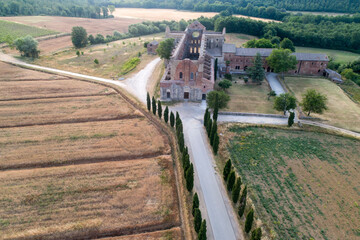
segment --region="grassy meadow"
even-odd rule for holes
[[[236,169],[242,177],[244,183],[248,185],[249,195],[256,208],[255,215],[261,219],[274,239],[358,239],[360,234],[359,224],[360,220],[360,209],[359,205],[360,187],[359,182],[360,174],[358,170],[360,163],[360,141],[324,133],[295,130],[244,126],[236,124],[228,124],[220,127],[220,132],[224,133],[222,149],[231,158]],[[248,205],[246,212],[250,210]]]
[[[347,51],[338,50],[328,49],[317,48],[303,47],[296,47],[296,52],[307,53],[320,53],[325,54],[329,57],[331,57],[335,60],[333,61],[341,64],[345,64],[356,60],[360,58],[360,54]]]
[[[360,132],[360,126],[359,122],[360,116],[360,105],[351,100],[343,90],[338,86],[334,83],[327,79],[323,78],[292,77],[285,77],[285,83],[290,90],[295,96],[299,102],[302,100],[302,95],[309,89],[314,89],[318,91],[327,96],[328,100],[328,109],[322,114],[317,114],[311,113],[310,116],[315,117],[322,119],[325,123],[355,131]]]
[[[29,26],[22,24],[1,20],[0,21],[0,43],[5,41],[6,37],[9,36],[13,39],[26,36],[26,35],[30,35],[33,37],[37,37],[49,35],[58,33],[56,32],[51,30],[40,28]]]
[[[234,75],[233,84],[227,91],[230,97],[230,102],[229,100],[228,106],[224,111],[239,112],[259,113],[272,114],[277,114],[278,112],[273,109],[274,99],[272,96],[268,101],[268,94],[270,90],[268,83],[265,80],[261,85],[245,84],[242,79],[239,81]],[[234,82],[237,81],[237,83]]]

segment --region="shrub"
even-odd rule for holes
[[[128,73],[134,69],[140,62],[141,61],[140,58],[136,57],[133,58],[124,63],[121,68],[121,74],[123,74],[123,75]]]
[[[251,240],[261,240],[262,234],[261,228],[256,228],[256,229],[252,231],[251,238]]]
[[[288,127],[291,127],[293,125],[294,121],[295,113],[294,112],[290,112],[290,114],[288,120]]]
[[[99,63],[98,59],[96,59],[95,58],[94,63],[98,65]]]
[[[232,75],[227,73],[224,75],[225,79],[227,79],[231,81],[232,81]]]

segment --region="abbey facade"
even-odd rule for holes
[[[160,94],[161,100],[171,100],[180,101],[184,100],[199,101],[206,98],[206,94],[214,89],[214,67],[215,59],[218,58],[219,73],[244,73],[248,67],[252,66],[254,58],[258,52],[262,56],[264,65],[263,66],[265,71],[269,72],[274,71],[266,64],[266,59],[271,53],[273,49],[238,48],[233,44],[229,44],[225,43],[225,29],[221,32],[209,32],[200,22],[195,21],[186,28],[185,32],[171,32],[169,28],[166,29],[166,38],[173,38],[175,41],[175,46],[169,60],[164,74],[160,82]],[[293,53],[296,57],[298,62],[296,69],[288,72],[291,74],[314,75],[323,75],[329,60],[327,56],[323,54]]]

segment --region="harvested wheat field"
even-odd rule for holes
[[[0,94],[0,239],[90,239],[109,237],[126,239],[181,239],[179,203],[170,146],[167,137],[144,114],[129,103],[114,89],[98,84],[27,70],[1,63],[0,68],[7,69],[1,77]]]
[[[40,124],[49,124],[62,123],[79,122],[94,121],[129,118],[134,118],[143,117],[143,115],[137,110],[127,104],[122,98],[115,94],[110,95],[100,96],[74,97],[50,98],[16,101],[0,101],[0,128],[12,126],[28,126]]]
[[[133,232],[151,230],[158,230],[178,224],[177,205],[172,185],[163,185],[161,181],[170,181],[171,172],[165,169],[172,165],[171,157],[157,157],[157,158],[118,162],[107,162],[92,164],[83,164],[79,166],[70,166],[29,170],[10,171],[4,172],[0,175],[0,190],[2,198],[0,202],[0,219],[7,224],[0,232],[4,239],[29,238],[37,239],[49,237],[53,239],[62,238],[72,238],[97,237],[118,234],[128,234]]]

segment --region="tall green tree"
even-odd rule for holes
[[[218,58],[215,59],[214,68],[214,79],[216,82],[217,78],[218,66]]]
[[[158,111],[158,115],[161,120],[162,117],[162,107],[161,102],[162,101],[158,100],[158,108],[157,106]]]
[[[215,96],[215,103],[213,115],[213,120],[216,121],[217,121],[219,108],[219,96],[217,93]]]
[[[73,44],[75,48],[82,48],[86,46],[88,42],[87,34],[86,30],[82,27],[78,26],[72,28],[71,39]]]
[[[228,159],[228,160],[225,165],[223,171],[223,177],[225,181],[226,181],[231,171],[232,166],[231,159]]]
[[[152,111],[155,116],[156,114],[156,101],[153,95],[152,100]]]
[[[232,190],[232,199],[235,204],[238,201],[240,193],[241,187],[241,179],[242,178],[238,177],[234,186]]]
[[[274,105],[274,109],[278,111],[283,111],[285,116],[286,112],[286,111],[297,108],[296,107],[296,98],[289,93],[284,93],[277,96],[275,98]]]
[[[173,112],[171,110],[170,117],[170,126],[173,127],[174,127],[175,121],[175,117]]]
[[[248,74],[252,80],[254,82],[259,84],[264,80],[265,76],[265,72],[263,68],[263,62],[260,53],[257,53],[255,58],[253,62],[253,66],[249,67],[247,71]]]
[[[244,201],[240,201],[240,203],[238,209],[238,214],[240,218],[242,217],[245,211],[246,205],[246,200]]]
[[[219,147],[219,136],[216,132],[215,135],[213,145],[213,151],[215,155],[217,155]]]
[[[165,123],[168,123],[169,115],[169,110],[167,105],[164,111],[164,119]]]
[[[292,52],[295,52],[295,47],[293,43],[290,39],[286,38],[284,38],[280,43],[280,48],[284,49],[288,49]]]
[[[235,177],[235,172],[233,171],[231,171],[228,177],[227,182],[227,187],[228,191],[232,191],[235,181],[236,175]]]
[[[193,164],[191,163],[189,168],[187,169],[186,174],[186,186],[188,191],[191,192],[193,188],[194,184],[194,171]]]
[[[215,139],[215,137],[217,133],[217,122],[215,119],[213,122],[213,125],[211,129],[210,140],[210,145],[213,146]]]
[[[147,107],[148,111],[151,111],[151,99],[148,91],[147,94]]]
[[[208,109],[207,107],[204,115],[204,125],[206,128],[209,118],[210,120],[210,114]]]
[[[206,127],[208,137],[210,138],[211,131],[212,127],[212,119],[209,119]]]
[[[14,41],[14,45],[19,52],[20,52],[22,56],[36,58],[39,56],[39,50],[37,49],[38,45],[38,41],[33,38],[32,36],[28,35],[25,37],[18,38]]]
[[[207,238],[206,234],[207,230],[206,224],[206,220],[203,220],[200,228],[198,236],[198,240],[206,240]]]
[[[252,226],[254,219],[254,211],[252,208],[247,215],[246,217],[245,224],[245,232],[248,233],[249,233],[252,227]]]
[[[193,197],[192,206],[192,214],[194,217],[195,213],[195,209],[199,208],[199,198],[197,193],[195,193]]]
[[[246,202],[247,194],[247,186],[246,184],[243,190],[240,198],[240,202]]]
[[[288,120],[288,127],[291,127],[292,126],[294,122],[295,114],[294,112],[290,112],[290,114]]]
[[[197,233],[199,233],[201,227],[202,221],[202,216],[201,212],[199,208],[196,208],[194,212],[194,228]]]
[[[295,56],[291,54],[291,50],[287,49],[274,49],[270,55],[270,56],[266,58],[266,60],[269,66],[277,73],[282,73],[282,77],[284,80],[284,73],[290,71],[288,70],[296,69],[297,61]]]
[[[160,43],[156,51],[160,57],[160,58],[168,60],[170,59],[172,50],[174,46],[174,39],[170,38],[160,42]]]
[[[219,109],[226,108],[227,105],[230,100],[230,96],[225,93],[226,92],[220,91],[212,91],[207,94],[207,100],[206,98],[207,105],[209,108],[214,109],[216,105],[216,97],[218,94],[218,107]]]
[[[327,103],[327,97],[314,89],[308,89],[304,95],[303,93],[303,98],[301,104],[303,111],[307,112],[307,115],[310,116],[310,113],[313,112],[318,114],[322,114],[324,110],[328,110]]]

